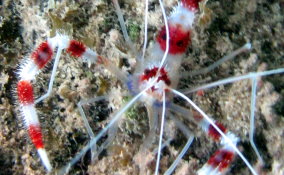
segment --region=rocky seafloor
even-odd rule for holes
[[[124,41],[111,0],[102,0],[90,1],[86,0],[74,1],[54,1],[45,2],[33,0],[5,0],[0,2],[0,138],[0,174],[46,174],[35,149],[31,143],[23,126],[15,93],[15,86],[17,82],[17,69],[23,58],[28,57],[35,48],[48,37],[54,36],[56,32],[61,32],[81,41],[101,55],[111,60],[123,71],[132,73],[135,68],[135,55],[130,52]],[[284,0],[209,0],[202,10],[205,16],[199,15],[192,33],[192,43],[180,68],[181,78],[178,89],[188,88],[225,78],[243,74],[253,71],[262,71],[284,67]],[[107,100],[84,106],[91,127],[96,134],[109,122],[111,114],[120,109],[123,104],[129,99],[129,93],[125,85],[118,81],[116,77],[101,66],[97,65],[88,66],[64,53],[59,64],[52,94],[50,97],[36,105],[44,135],[44,142],[53,166],[56,170],[66,164],[89,140],[81,117],[76,104],[81,100],[105,95]],[[222,123],[231,131],[240,137],[239,148],[259,173],[275,175],[284,173],[284,128],[284,105],[283,100],[284,90],[284,80],[283,74],[266,77],[258,80],[258,87],[255,128],[255,140],[266,165],[260,169],[257,158],[249,144],[249,125],[251,81],[242,81],[206,91],[202,97],[193,94],[189,95],[206,113]],[[140,174],[141,165],[147,163],[145,173],[153,174],[155,166],[155,159],[153,154],[139,156],[139,148],[147,134],[148,126],[147,113],[142,103],[138,103],[134,108],[127,112],[119,125],[119,130],[114,141],[99,157],[97,161],[91,163],[90,152],[70,170],[69,174]],[[174,174],[194,174],[208,159],[212,155],[219,145],[208,139],[204,133],[190,123],[185,123],[193,130],[196,137],[193,143],[176,170]],[[127,29],[136,49],[141,50],[143,43],[144,11],[145,5],[143,1],[122,0],[120,3],[126,23]],[[188,71],[208,66],[220,58],[247,43],[251,42],[253,49],[249,52],[240,55],[209,73],[191,78],[184,76]],[[165,172],[186,142],[185,137],[177,133],[170,146],[164,149],[161,162],[160,173]],[[162,16],[158,1],[149,0],[149,13],[148,42],[152,42],[158,28],[162,26]],[[34,84],[35,96],[41,96],[46,92],[52,68],[52,63],[44,71],[39,74]],[[249,170],[238,156],[226,174],[250,174]],[[177,3],[177,0],[165,0],[164,4],[168,14]],[[173,99],[177,103],[190,108],[185,102],[179,99]]]

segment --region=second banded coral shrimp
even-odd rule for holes
[[[156,174],[160,171],[162,173],[171,174],[180,158],[184,155],[182,153],[176,160],[174,155],[168,162],[173,162],[173,166],[167,163],[164,155],[160,161],[162,151],[168,147],[173,149],[171,145],[178,131],[189,138],[182,152],[184,153],[190,147],[194,132],[186,126],[187,124],[195,126],[195,130],[198,126],[210,137],[217,142],[221,142],[219,150],[215,153],[203,167],[199,167],[194,170],[201,174],[212,174],[225,173],[234,157],[240,155],[253,174],[257,174],[236,146],[240,138],[236,135],[230,132],[220,123],[214,122],[203,112],[187,97],[182,93],[188,93],[196,89],[190,89],[182,92],[176,89],[179,82],[180,76],[178,76],[182,60],[190,43],[190,37],[193,24],[195,20],[195,16],[198,12],[198,5],[199,1],[182,1],[169,16],[165,25],[157,34],[153,42],[149,47],[145,56],[138,57],[135,69],[131,75],[121,70],[107,58],[98,55],[94,52],[88,49],[81,43],[71,40],[63,35],[57,35],[56,37],[48,39],[48,42],[40,45],[39,49],[34,52],[33,56],[34,60],[39,57],[45,56],[50,54],[49,50],[53,50],[56,46],[66,48],[69,53],[74,56],[81,56],[88,61],[95,62],[101,64],[117,77],[118,79],[133,97],[128,103],[117,110],[112,114],[108,122],[104,123],[102,129],[95,134],[92,132],[93,128],[88,126],[88,122],[85,123],[91,137],[90,143],[79,152],[61,171],[65,173],[74,164],[91,148],[94,155],[101,150],[107,148],[112,141],[120,143],[117,139],[119,135],[117,122],[122,119],[123,115],[131,105],[139,101],[146,106],[149,122],[149,131],[144,139],[135,151],[134,159],[130,158],[126,149],[113,146],[113,152],[117,152],[125,158],[118,157],[113,159],[127,165],[134,161],[138,166],[138,170],[127,170],[135,174],[135,172]],[[21,80],[18,84],[18,88],[20,103],[24,106],[22,110],[26,110],[25,105],[30,104],[32,100],[21,95],[23,94],[31,96],[26,90],[32,90],[25,85],[25,90],[21,90],[22,82],[27,80]],[[283,72],[280,68],[279,70],[264,72],[257,74],[250,74],[246,76],[241,76],[239,79],[254,79],[254,85],[251,87],[256,87],[256,79],[260,76]],[[178,96],[194,106],[191,110],[173,103],[173,96]],[[35,145],[38,149],[39,154],[43,157],[43,162],[49,171],[51,168],[42,149],[42,145]],[[91,164],[88,170],[91,173],[99,172],[97,168],[103,160],[95,161],[93,169]],[[115,1],[114,2],[123,29],[123,21],[120,10]],[[91,99],[88,103],[102,99],[109,100],[107,95]],[[238,53],[250,49],[250,44],[247,45],[233,53]],[[79,108],[82,104],[86,105],[86,101],[80,101]],[[100,141],[107,133],[106,141]],[[165,169],[163,164],[169,165],[170,169]],[[227,82],[234,81],[238,79],[231,78]],[[190,19],[185,22],[180,19]],[[51,47],[45,46],[51,42]],[[39,138],[31,140],[38,142]],[[135,48],[131,51],[136,54]],[[130,40],[127,44],[131,47]],[[32,128],[30,133],[35,133]],[[225,82],[219,82],[218,86]],[[201,90],[206,88],[201,86]],[[198,92],[202,95],[202,90]],[[98,142],[104,142],[99,145]],[[20,76],[22,77],[27,78],[27,76]],[[143,51],[141,55],[145,55]],[[211,156],[207,156],[204,160]]]

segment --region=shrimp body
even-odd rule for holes
[[[199,1],[184,1],[176,6],[171,14],[168,19],[169,47],[166,53],[167,35],[166,26],[163,26],[156,36],[154,44],[148,49],[148,54],[145,58],[145,60],[140,61],[134,74],[129,78],[128,87],[130,91],[136,94],[144,89],[157,77],[156,81],[152,87],[146,91],[141,100],[151,105],[156,101],[162,103],[162,95],[164,91],[167,91],[167,87],[173,88],[175,89],[177,87],[180,77],[178,72],[187,49],[191,42],[190,35],[194,20],[197,10]],[[161,68],[159,69],[164,54],[168,54],[167,55],[165,62]],[[167,95],[167,102],[169,98]]]

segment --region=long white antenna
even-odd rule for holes
[[[153,82],[152,80],[147,87],[138,94],[131,99],[121,110],[116,113],[116,114],[112,119],[96,136],[96,137],[90,140],[89,144],[88,144],[83,148],[81,150],[69,163],[60,169],[60,170],[56,173],[60,175],[62,174],[66,174],[69,170],[71,166],[72,166],[81,159],[89,149],[91,149],[104,134],[120,119],[123,113],[124,113],[139,99],[147,90],[153,86],[156,81],[157,81],[158,77],[156,77]]]
[[[231,140],[231,139],[228,138],[210,118],[207,114],[206,114],[193,102],[186,96],[180,92],[174,89],[169,88],[174,94],[178,95],[184,99],[193,106],[194,109],[196,110],[210,123],[218,132],[225,140],[233,149],[240,157],[244,162],[250,170],[254,175],[258,175],[257,174],[256,172],[248,161],[239,150]]]
[[[167,18],[163,4],[162,0],[159,0],[160,5],[162,12],[165,26],[166,32],[166,48],[161,62],[159,68],[157,72],[159,73],[167,57],[169,50],[169,42],[170,38],[169,33],[169,29],[168,25]]]
[[[146,0],[145,5],[145,11],[144,26],[145,24],[144,29],[144,41],[142,53],[142,57],[141,60],[142,64],[144,63],[144,59],[147,45],[148,32],[147,34],[148,30],[148,0]]]
[[[156,164],[155,175],[158,175],[160,161],[161,153],[162,144],[163,136],[164,123],[165,119],[165,110],[166,106],[165,91],[163,91],[163,100],[162,98],[163,102],[162,111],[161,123],[160,132],[159,143],[158,152]]]
[[[82,158],[85,153],[95,145],[99,139],[105,135],[109,128],[110,129],[122,116],[122,114],[126,112],[138,99],[140,97],[151,87],[147,88],[146,88],[134,97],[119,111],[116,114],[112,119],[96,136],[97,137],[92,138],[88,144],[83,148],[81,150],[67,165],[60,169],[58,173],[56,174],[66,174],[69,170],[71,166],[72,166]]]

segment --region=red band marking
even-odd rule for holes
[[[43,148],[44,147],[43,142],[41,129],[39,125],[30,125],[28,128],[29,135],[33,143],[37,149]]]
[[[151,78],[155,77],[157,73],[158,69],[158,67],[155,67],[151,69],[145,69],[143,74],[140,78],[141,81],[149,80]],[[160,74],[158,78],[157,82],[162,81],[164,81],[165,84],[169,86],[171,83],[171,82],[164,67],[163,66],[160,70]],[[156,89],[152,89],[153,92]]]
[[[221,149],[215,152],[208,161],[207,163],[214,168],[218,167],[219,171],[221,172],[227,168],[228,168],[228,167],[233,160],[234,156],[234,153],[230,151],[222,149]]]
[[[215,141],[219,141],[219,140],[221,136],[219,132],[210,124],[208,131],[209,136],[213,138]],[[224,133],[226,133],[226,129],[221,123],[215,122],[215,125],[218,126],[219,129]]]
[[[75,57],[79,57],[83,55],[82,54],[86,51],[86,48],[83,43],[80,42],[75,40],[71,40],[67,49],[67,52],[73,56]]]
[[[185,53],[186,49],[187,49],[189,44],[190,44],[190,31],[185,31],[182,27],[181,25],[169,25],[169,53],[172,54],[180,54]],[[166,50],[166,30],[165,25],[159,32],[156,39],[159,44],[160,44],[160,48],[164,51]]]
[[[53,53],[52,49],[47,42],[42,42],[44,43],[41,43],[37,49],[32,54],[32,56],[31,56],[35,63],[38,67],[40,69],[42,69],[52,58]]]
[[[196,11],[199,7],[199,2],[203,1],[201,0],[181,0],[183,6],[191,11]]]
[[[24,105],[33,104],[34,102],[33,89],[32,85],[29,81],[25,80],[20,80],[22,81],[19,81],[17,85],[17,89],[18,99],[20,103]]]

